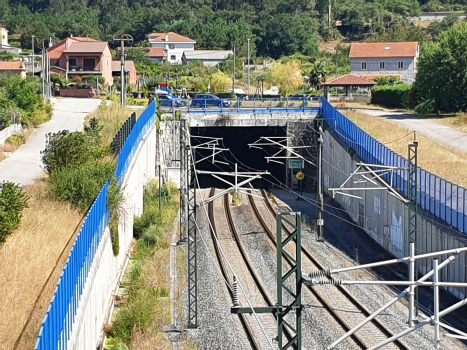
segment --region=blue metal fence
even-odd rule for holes
[[[78,235],[61,276],[45,318],[43,322],[35,348],[41,350],[66,349],[67,343],[87,278],[104,231],[108,223],[109,213],[107,209],[107,198],[109,181],[103,187],[88,213]],[[155,121],[155,103],[153,102],[140,116],[127,139],[119,155],[116,173],[116,177],[120,181],[125,173],[140,142]]]
[[[466,234],[467,234],[467,189],[452,183],[429,172],[419,167],[418,170],[418,194],[417,201],[419,206],[428,211],[451,226]],[[408,163],[407,159],[394,152],[379,142],[357,126],[333,107],[325,99],[321,99],[321,115],[329,126],[341,139],[346,145],[352,148],[361,159],[365,162],[373,164],[382,164],[390,166],[403,167],[407,167]],[[399,170],[395,173],[394,180],[394,187],[407,196],[407,172],[403,170]]]
[[[107,209],[107,198],[109,182],[107,182],[102,189],[92,206],[76,239],[65,267],[63,271],[40,332],[36,346],[37,350],[65,349],[69,334],[78,308],[79,300],[81,295],[93,261],[105,228],[107,226],[109,213]]]
[[[126,141],[120,153],[117,161],[117,165],[116,176],[119,181],[122,179],[122,176],[126,171],[137,149],[140,142],[147,132],[151,126],[155,123],[156,113],[156,107],[155,102],[152,102],[141,115],[137,121]]]

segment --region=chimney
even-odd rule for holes
[[[66,39],[65,48],[68,49],[69,49],[69,39],[68,38]]]
[[[73,37],[73,34],[70,34],[70,37]]]
[[[167,32],[165,35],[165,42],[168,42],[169,40],[169,35]]]

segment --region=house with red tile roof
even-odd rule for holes
[[[126,80],[127,84],[134,85],[136,85],[137,81],[137,73],[135,65],[133,61],[131,60],[125,60],[124,65]],[[112,61],[112,73],[113,77],[120,77],[121,75],[121,61]]]
[[[166,33],[151,33],[148,37],[149,47],[153,48],[162,49],[163,56],[163,60],[172,64],[182,64],[182,56],[185,51],[194,51],[196,41],[192,39],[173,32]]]
[[[419,56],[420,50],[418,42],[379,42],[377,43],[352,43],[349,55],[352,75],[359,76],[365,78],[373,79],[377,77],[387,77],[391,76],[398,77],[404,82],[408,84],[413,84],[417,71],[417,61]]]
[[[22,78],[26,78],[26,69],[24,66],[23,62],[19,61],[14,61],[16,62],[0,62],[0,74],[2,74],[7,73],[5,74],[20,75],[21,77]]]
[[[109,46],[107,42],[100,42],[92,38],[78,37],[70,37],[63,40],[59,43],[51,47],[47,50],[51,68],[51,73],[58,74],[67,79],[71,79],[88,75],[102,76],[106,85],[113,84],[112,71],[112,54]]]

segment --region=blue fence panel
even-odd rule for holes
[[[117,179],[121,180],[122,176],[126,171],[131,162],[140,142],[148,130],[155,122],[155,112],[156,106],[154,100],[141,115],[137,121],[126,141],[119,155],[117,162],[117,166],[116,175]]]
[[[439,217],[443,220],[447,219],[446,218],[446,181],[443,179],[441,179],[440,188],[440,215]]]
[[[463,220],[464,212],[464,196],[465,192],[463,188],[459,188],[458,193],[458,213],[457,211],[458,217],[457,219],[458,223],[458,229],[462,232],[464,232],[464,218]]]
[[[36,349],[42,350],[57,349],[65,349],[68,338],[78,307],[78,301],[83,291],[84,285],[96,252],[95,246],[100,242],[104,230],[108,223],[107,198],[109,182],[107,182],[102,189],[92,206],[85,220],[71,251],[70,255],[61,276],[47,314],[44,320],[36,346]]]
[[[444,221],[450,225],[452,225],[452,211],[450,210],[452,203],[452,185],[450,182],[446,182],[446,207],[448,208],[446,211],[446,220]]]
[[[419,173],[419,194],[417,200],[420,206],[461,231],[467,234],[467,189],[455,186],[453,194],[452,185],[444,180],[420,168]],[[337,129],[338,134],[345,143],[349,145],[349,140],[356,142],[354,149],[358,155],[364,162],[376,164],[382,163],[389,166],[407,167],[407,159],[397,154],[383,145],[380,145],[377,141],[332,107],[325,99],[321,99],[321,115],[332,130]],[[401,192],[407,195],[407,172],[404,170],[399,170],[395,172],[393,180],[393,186]],[[385,178],[389,183],[391,179],[388,174]]]

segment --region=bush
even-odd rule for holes
[[[403,84],[393,85],[376,86],[372,91],[371,99],[371,103],[391,108],[408,108],[410,104],[412,86],[407,85]]]
[[[29,123],[36,127],[51,120],[52,116],[52,107],[49,105],[42,103],[40,103],[35,106],[28,119]]]
[[[116,168],[114,163],[94,161],[85,163],[74,167],[66,167],[54,170],[49,179],[50,190],[54,197],[60,200],[70,202],[84,213],[89,208],[96,198],[105,182],[113,176]]]
[[[55,171],[63,169],[67,167],[78,167],[89,161],[93,161],[101,158],[105,155],[107,151],[99,146],[98,133],[92,132],[85,133],[79,132],[71,132],[67,130],[63,130],[56,133],[47,133],[46,146],[41,153],[45,170],[50,174]]]
[[[19,133],[15,133],[6,139],[5,143],[8,143],[15,146],[19,146],[23,145],[26,141],[25,137],[23,134]]]
[[[4,243],[9,235],[20,226],[23,210],[28,207],[27,202],[28,198],[19,185],[5,181],[0,184],[0,243]]]
[[[216,93],[216,96],[220,98],[235,98],[237,97],[235,93],[231,92],[223,92],[219,93]]]

